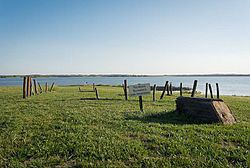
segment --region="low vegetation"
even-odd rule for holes
[[[223,97],[224,101],[229,105],[237,120],[237,124],[233,125],[211,124],[199,123],[186,116],[178,115],[174,112],[175,108],[175,100],[178,95],[177,93],[172,96],[165,96],[163,100],[152,102],[152,96],[144,96],[144,112],[139,112],[138,98],[134,97],[127,101],[124,100],[122,87],[98,86],[100,96],[101,100],[87,99],[96,97],[94,92],[79,92],[77,87],[72,86],[64,87],[55,87],[56,91],[30,97],[26,99],[22,99],[22,92],[21,87],[0,87],[0,167],[250,167],[250,97],[237,97],[227,96]],[[84,91],[92,90],[92,86],[83,86]],[[158,100],[161,93],[157,93]]]

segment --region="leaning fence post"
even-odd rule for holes
[[[123,87],[124,91],[125,100],[128,100],[127,85],[127,80],[124,80],[124,89]]]
[[[42,92],[43,91],[41,86],[39,82],[38,81],[38,85],[40,90],[40,95]]]
[[[217,82],[216,84],[217,95],[217,99],[221,98],[220,97],[219,90],[219,86]]]
[[[37,80],[33,79],[34,86],[35,94],[38,94],[37,88],[36,81]]]
[[[53,82],[49,91],[51,92],[54,86],[54,82]]]
[[[168,81],[166,81],[164,88],[160,97],[161,100],[164,96],[166,90],[168,86]]]
[[[212,88],[211,84],[209,84],[209,88],[211,97],[213,100],[213,95]]]
[[[206,83],[205,92],[205,98],[208,98],[208,83]]]
[[[26,98],[26,94],[27,94],[26,90],[27,86],[27,77],[25,75],[23,78],[23,98]]]
[[[193,89],[192,92],[191,97],[194,97],[196,91],[197,85],[197,80],[195,80],[193,85]]]
[[[154,84],[153,89],[153,101],[157,100],[156,99],[155,92],[156,94],[156,84]]]

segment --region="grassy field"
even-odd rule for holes
[[[133,98],[128,101],[124,101],[122,87],[97,86],[101,98],[110,98],[105,100],[81,100],[81,98],[95,98],[94,92],[79,92],[77,87],[60,87],[56,87],[54,92],[49,93],[45,93],[22,100],[22,92],[21,87],[0,87],[0,167],[250,167],[250,97],[222,97],[233,111],[238,123],[234,125],[210,124],[195,123],[189,118],[174,113],[177,94],[173,96],[165,96],[164,99],[156,102],[151,101],[151,96],[144,96],[144,113],[140,112],[137,98]],[[91,90],[91,86],[86,86],[85,90]],[[158,100],[161,93],[157,93]]]

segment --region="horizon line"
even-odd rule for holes
[[[118,73],[106,73],[98,74],[100,73],[86,74],[77,73],[67,74],[40,74],[33,73],[29,74],[0,74],[0,77],[12,77],[17,76],[15,77],[28,76],[250,76],[250,73],[199,73],[181,74],[136,74]]]

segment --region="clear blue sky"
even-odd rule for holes
[[[191,74],[214,73],[250,73],[250,0],[244,0],[87,0],[0,0],[0,74],[111,74],[115,73],[126,74]]]

